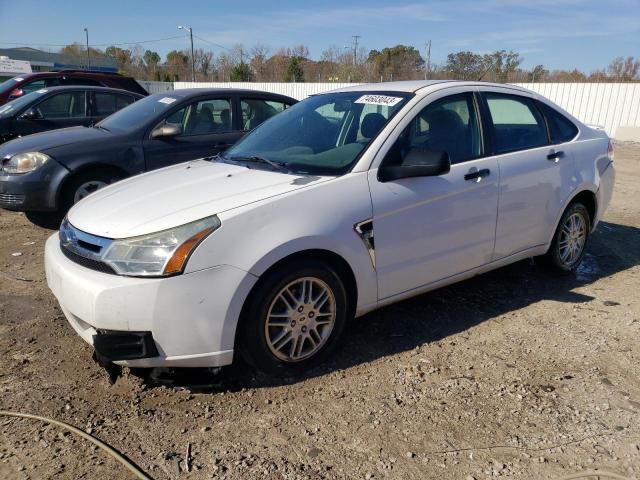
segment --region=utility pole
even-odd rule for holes
[[[359,35],[354,35],[352,36],[353,40],[353,65],[356,66],[357,62],[358,40],[362,37]]]
[[[431,46],[431,40],[429,40],[426,44],[425,42],[425,47],[427,51],[427,60],[425,63],[425,72],[424,77],[426,81],[430,76],[431,64],[430,60]]]
[[[86,36],[86,40],[87,58],[87,70],[90,70],[90,52],[89,48],[88,29],[84,27],[84,31]]]
[[[195,60],[194,53],[193,40],[193,36],[192,27],[188,27],[178,26],[178,29],[184,30],[188,30],[190,35],[191,54],[192,78],[192,82],[195,82]]]

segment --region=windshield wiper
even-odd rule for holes
[[[109,132],[110,130],[103,126],[98,124],[94,125],[93,124],[93,128],[101,129],[105,131]]]
[[[226,160],[266,164],[272,167],[277,170],[287,173],[291,172],[286,166],[285,162],[278,162],[261,157],[259,156],[253,155],[249,156],[221,157]]]

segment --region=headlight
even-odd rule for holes
[[[182,272],[190,255],[201,241],[222,225],[216,215],[201,220],[167,230],[152,234],[124,239],[114,240],[103,255],[102,260],[113,268],[118,274],[132,276],[168,276]]]
[[[14,155],[7,160],[3,165],[4,171],[11,174],[21,174],[30,172],[44,165],[51,158],[47,155],[40,152],[28,152]]]

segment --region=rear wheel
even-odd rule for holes
[[[582,204],[578,202],[574,202],[567,208],[560,221],[548,252],[542,257],[545,264],[553,271],[560,274],[568,274],[574,271],[580,265],[585,251],[588,238],[590,234],[590,228],[591,222],[589,213],[586,207]]]
[[[300,373],[320,363],[337,345],[347,320],[349,310],[346,290],[340,278],[332,268],[316,260],[299,260],[266,275],[255,289],[245,309],[239,333],[240,349],[246,360],[256,368],[266,373],[283,376]]]

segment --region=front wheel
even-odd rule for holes
[[[576,270],[581,262],[585,251],[588,238],[590,234],[590,227],[591,223],[589,213],[586,207],[582,204],[578,202],[574,202],[567,208],[560,221],[548,252],[542,257],[545,264],[558,274],[568,274]]]
[[[256,368],[266,373],[282,376],[298,374],[320,363],[337,345],[347,320],[349,310],[346,289],[338,274],[329,266],[314,260],[300,260],[266,275],[260,282],[252,294],[244,311],[239,333],[240,349],[245,359]]]
[[[73,205],[92,193],[106,186],[119,180],[121,177],[108,171],[98,171],[100,170],[81,173],[71,179],[68,184],[64,186],[61,196],[60,206],[58,212],[62,218]]]

